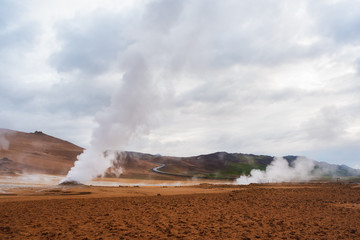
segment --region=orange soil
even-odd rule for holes
[[[360,239],[360,187],[349,184],[314,184],[260,185],[240,186],[203,184],[198,186],[186,187],[96,187],[84,186],[16,189],[11,190],[12,195],[0,195],[0,239]]]

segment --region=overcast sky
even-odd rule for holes
[[[0,127],[29,132],[38,130],[85,147],[90,146],[93,130],[103,124],[111,126],[114,136],[126,135],[126,140],[121,142],[119,149],[179,156],[187,156],[221,151],[276,155],[303,155],[321,161],[360,167],[360,1],[319,0],[315,1],[243,0],[209,0],[113,1],[109,0],[95,1],[64,0],[42,1],[0,0]],[[135,134],[125,135],[117,127],[117,112],[124,114],[123,108],[132,110],[139,119],[133,117],[125,121],[136,121]],[[105,111],[114,117],[110,122],[102,120]]]

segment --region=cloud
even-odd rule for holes
[[[74,1],[72,5],[64,1],[44,6],[40,1],[30,4],[18,4],[8,1],[0,1],[0,37],[0,122],[3,126],[24,130],[42,130],[76,142],[83,146],[88,146],[92,130],[96,126],[95,117],[110,105],[113,99],[130,100],[114,94],[124,87],[124,75],[126,71],[129,53],[138,52],[145,58],[147,68],[152,79],[153,89],[160,93],[162,104],[168,105],[155,118],[157,128],[149,127],[149,135],[140,135],[130,141],[128,147],[132,150],[145,151],[173,155],[190,155],[216,151],[260,153],[275,155],[296,154],[306,152],[324,160],[324,156],[332,161],[338,158],[346,162],[355,162],[355,157],[340,155],[350,146],[359,147],[359,53],[358,4],[350,1],[300,1],[289,3],[281,1],[165,1],[132,2],[128,5],[119,7],[117,2],[109,0],[103,3]],[[333,151],[334,157],[329,156],[325,151]],[[150,103],[153,98],[146,98]]]
[[[181,15],[184,1],[178,0],[171,1],[165,0],[155,1],[151,2],[147,5],[145,13],[143,17],[143,24],[145,29],[151,29],[151,31],[162,33],[168,33],[171,29],[176,23],[180,15]]]
[[[27,22],[22,19],[20,15],[24,13],[24,9],[19,5],[12,1],[0,1],[0,16],[1,14],[0,21],[1,30],[0,33],[0,57],[13,56],[12,52],[14,51],[23,50],[31,46],[35,38],[36,31],[36,27],[31,22]]]
[[[304,125],[304,129],[307,133],[310,139],[318,139],[324,141],[332,141],[342,137],[345,132],[346,124],[342,115],[337,111],[336,107],[330,106],[322,109],[319,112],[316,116],[308,120]]]
[[[242,1],[240,4],[235,1],[217,2],[212,0],[211,4],[201,3],[194,6],[192,14],[188,20],[194,23],[192,27],[196,33],[193,39],[194,42],[199,41],[199,49],[204,48],[202,54],[209,57],[211,67],[225,67],[235,64],[258,65],[271,65],[306,57],[314,55],[313,46],[302,44],[300,40],[308,38],[312,31],[311,25],[307,21],[303,21],[302,10],[306,7],[301,2],[291,5],[286,5],[281,2],[273,1],[261,2],[261,9],[258,4],[250,1]],[[199,16],[199,12],[205,12]]]
[[[360,23],[360,18],[357,10],[360,6],[358,2],[356,2],[345,0],[347,1],[318,1],[315,3],[309,4],[309,9],[311,13],[314,17],[316,21],[318,27],[318,31],[324,35],[322,36],[329,38],[333,41],[338,42],[344,44],[350,43],[351,44],[359,44],[360,29],[359,31]]]
[[[70,21],[58,23],[57,32],[61,46],[58,52],[54,53],[51,60],[56,69],[60,72],[65,72],[78,71],[90,75],[94,75],[103,73],[111,68],[112,64],[117,61],[118,55],[131,44],[131,40],[122,32],[125,24],[121,16],[114,14],[110,14],[106,12],[98,11],[91,15],[70,20]]]

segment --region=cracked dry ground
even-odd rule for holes
[[[360,188],[351,185],[335,184],[314,184],[305,186],[273,187],[259,185],[244,187],[233,187],[228,192],[218,193],[167,196],[163,194],[159,196],[129,197],[80,198],[35,200],[0,201],[0,239],[327,239],[360,239]]]

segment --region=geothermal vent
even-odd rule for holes
[[[85,185],[81,183],[76,181],[65,181],[63,182],[62,182],[58,185],[65,185],[70,186],[73,185],[71,186],[81,185]]]

